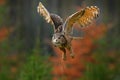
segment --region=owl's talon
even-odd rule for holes
[[[72,53],[70,54],[71,58],[74,58],[76,56]]]

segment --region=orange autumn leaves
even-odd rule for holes
[[[14,30],[12,28],[2,27],[0,29],[0,42],[4,41],[7,37],[8,39],[9,34]]]
[[[0,5],[4,5],[6,1],[7,0],[0,0]]]
[[[94,40],[96,40],[100,38],[105,34],[106,30],[107,30],[106,25],[102,24],[97,25],[95,24],[92,25],[86,28],[82,29],[78,28],[77,24],[76,26],[75,24],[76,28],[77,28],[84,31],[85,35],[84,35],[83,39],[79,40],[73,40],[72,42],[73,52],[75,53],[75,57],[76,58],[72,59],[71,58],[69,55],[69,51],[67,51],[67,59],[66,61],[62,61],[61,58],[61,51],[57,48],[53,47],[54,50],[57,56],[56,57],[52,57],[51,60],[53,63],[53,69],[52,73],[54,77],[53,80],[58,80],[62,78],[64,79],[62,80],[74,80],[81,77],[82,76],[84,71],[85,71],[85,61],[93,62],[94,64],[95,60],[92,56],[92,53],[95,49],[97,45],[94,44]]]

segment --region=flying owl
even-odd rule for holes
[[[65,60],[66,60],[66,49],[69,50],[70,54],[71,57],[74,58],[74,54],[73,50],[71,46],[71,41],[74,39],[82,39],[79,37],[75,37],[70,35],[72,31],[74,26],[73,25],[74,23],[78,23],[80,26],[81,27],[85,27],[89,25],[91,23],[99,16],[99,12],[100,12],[98,7],[97,6],[93,6],[87,7],[81,10],[76,12],[68,17],[65,21],[64,23],[62,19],[60,16],[59,16],[55,14],[51,13],[50,14],[46,8],[45,8],[41,2],[39,2],[39,4],[37,8],[37,12],[47,21],[45,22],[52,24],[54,31],[54,33],[52,37],[52,41],[53,45],[57,47],[61,50],[62,54],[62,59]]]

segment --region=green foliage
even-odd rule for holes
[[[47,58],[46,57],[42,57],[38,55],[31,55],[27,60],[27,61],[24,66],[25,67],[21,68],[20,75],[18,76],[18,80],[51,80],[51,76],[50,72],[51,70],[50,63],[47,62]]]
[[[52,68],[51,69],[51,65],[48,61],[48,57],[44,56],[41,56],[40,54],[42,50],[38,47],[35,47],[35,49],[33,49],[33,52],[28,54],[28,52],[19,51],[21,52],[15,51],[17,50],[21,47],[20,43],[17,43],[13,45],[15,46],[10,46],[9,42],[10,41],[7,40],[3,41],[0,45],[0,80],[51,80],[51,76],[50,72]]]
[[[79,80],[109,80],[107,75],[108,73],[107,72],[108,70],[106,66],[104,65],[106,64],[99,64],[95,65],[97,64],[88,63],[86,67],[87,67],[87,69],[85,73],[85,76],[83,77],[84,78]]]
[[[0,5],[0,25],[2,25],[5,20],[6,14],[7,9],[5,5]]]
[[[7,76],[10,75],[9,67],[7,66],[3,66],[5,67],[2,67],[0,74],[0,80],[12,80]]]
[[[95,42],[95,43],[99,44],[98,45],[96,49],[93,53],[94,59],[97,61],[94,63],[86,63],[86,70],[83,77],[79,79],[82,80],[118,80],[120,79],[119,75],[120,77],[120,70],[119,66],[120,68],[119,58],[120,60],[119,51],[110,50],[108,49],[110,44],[108,44],[106,39],[104,38],[101,39]]]

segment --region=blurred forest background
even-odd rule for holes
[[[120,15],[119,17],[120,11],[120,0],[4,0],[0,0],[0,80],[120,80],[120,26]],[[50,41],[52,36],[53,30],[50,24],[47,24],[45,20],[37,13],[37,8],[39,1],[41,1],[46,7],[50,12],[55,13],[59,15],[65,20],[68,16],[84,7],[94,5],[98,6],[100,9],[100,15],[98,19],[92,24],[87,28],[83,29],[78,29],[79,30],[85,33],[82,40],[74,40],[72,43],[73,48],[75,53],[75,59],[70,59],[68,51],[67,54],[67,58],[68,57],[67,61],[61,61],[61,55],[59,49],[53,47]],[[75,25],[77,29],[78,25]]]

